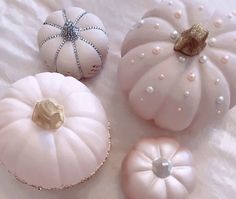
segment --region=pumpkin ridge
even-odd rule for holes
[[[148,154],[143,151],[139,151],[138,149],[134,149],[134,152],[136,152],[138,156],[139,154],[141,158],[142,156],[142,158],[148,160],[146,161],[150,161],[151,164],[153,160],[153,158],[148,155]]]
[[[5,102],[5,103],[9,101],[14,101],[22,105],[26,108],[31,110],[32,108],[32,106],[31,106],[26,103],[22,101],[17,99],[18,98],[11,97],[7,97],[3,99],[2,99],[0,103]]]
[[[9,125],[11,125],[17,122],[25,120],[27,120],[31,117],[27,118],[23,118],[15,120],[14,121],[9,123],[5,125],[3,125],[5,126],[1,128],[0,133],[1,136],[1,133],[4,129],[5,131],[5,128],[9,127]]]
[[[56,155],[56,159],[55,157],[57,164],[56,163],[57,167],[56,166],[58,173],[57,171],[58,175],[59,184],[63,187],[62,179],[63,181],[62,176],[60,171],[63,170],[61,168],[61,164],[59,160],[59,157],[57,147],[57,143],[55,134],[52,134],[53,139],[54,143],[54,147]]]
[[[94,136],[96,136],[98,140],[99,140],[104,144],[105,144],[105,140],[104,142],[101,137],[96,133],[92,131],[86,126],[84,124],[84,128],[83,126],[84,130],[86,130],[87,131]],[[105,128],[103,129],[107,130],[105,126],[105,125],[102,124],[96,121],[91,119],[93,122],[97,123],[103,127],[101,128]],[[63,125],[66,127],[71,129],[73,129],[67,126],[67,122]],[[71,119],[72,118],[68,118],[67,121]],[[80,117],[77,119],[82,119]],[[86,118],[85,118],[83,119],[88,119]]]
[[[186,187],[176,178],[171,175],[171,177],[170,175],[168,179],[165,179],[165,183],[166,183],[167,190],[171,188],[170,187],[169,180],[175,180],[179,185],[183,187],[183,188],[187,194],[190,194]]]
[[[79,135],[72,131],[73,130],[64,126],[62,128],[68,129],[67,130],[67,131],[74,135],[76,135],[74,136],[78,138],[76,139],[79,139],[81,143],[85,146],[90,153],[91,154],[92,154],[94,161],[95,159],[96,165],[99,165],[99,162],[96,156],[95,157],[96,152],[95,154],[94,151],[87,143],[87,142],[82,139]]]

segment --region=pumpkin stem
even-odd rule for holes
[[[45,129],[57,129],[61,127],[64,122],[64,110],[63,106],[60,105],[55,102],[55,100],[51,99],[47,99],[39,102],[36,105],[33,112],[32,119],[37,125]]]
[[[207,30],[200,24],[195,24],[189,29],[181,33],[180,37],[177,40],[174,47],[174,50],[188,56],[194,56],[200,53],[206,46],[206,40],[209,34],[208,30]]]

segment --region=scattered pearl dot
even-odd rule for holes
[[[179,35],[177,31],[176,30],[174,31],[170,34],[170,38],[173,40],[176,40],[178,36]]]
[[[215,81],[215,85],[219,85],[220,83],[220,79],[218,77]]]
[[[200,10],[198,11],[202,11],[204,8],[203,4],[202,6],[201,4],[198,9]]]
[[[210,45],[208,46],[214,47],[216,42],[216,38],[211,38],[208,43]]]
[[[154,27],[154,28],[158,30],[160,28],[160,24],[158,23],[156,23]]]
[[[190,91],[185,91],[184,96],[185,98],[186,96],[186,98],[190,96]]]
[[[134,64],[135,62],[135,60],[133,58],[130,62],[132,63],[130,64]]]
[[[137,24],[137,26],[136,24],[137,28],[139,28],[144,24],[144,20],[140,20]]]
[[[180,19],[182,16],[182,12],[183,11],[179,10],[177,12],[176,11],[174,15],[176,19]]]
[[[196,77],[197,76],[193,73],[190,73],[187,77],[188,80],[191,81],[195,81]]]
[[[181,112],[183,110],[180,106],[177,110],[179,111],[177,112]]]
[[[162,49],[158,46],[156,47],[152,50],[153,55],[154,54],[155,55],[159,55],[161,50]]]
[[[216,103],[218,104],[222,104],[224,102],[224,98],[225,97],[221,96],[217,98]]]
[[[232,13],[235,17],[236,15],[236,10],[232,11]]]
[[[162,73],[159,77],[160,80],[164,80],[165,79],[165,75],[163,74]]]
[[[221,61],[223,64],[227,64],[229,61],[230,57],[227,55],[223,57],[222,56]]]
[[[150,86],[146,88],[146,92],[149,92],[147,93],[152,94],[154,92],[154,88],[151,86]]]
[[[218,110],[217,113],[219,115],[223,114],[222,113],[222,111]]]
[[[230,19],[234,18],[233,17],[233,15],[234,14],[231,13],[227,14],[227,17]]]
[[[221,19],[219,19],[214,22],[214,26],[217,28],[220,28],[222,26],[223,22],[223,20]]]
[[[144,98],[140,98],[140,101],[143,102],[144,100]]]
[[[202,56],[199,58],[199,62],[202,64],[206,63],[208,59],[208,57],[204,55],[205,56]]]
[[[145,53],[141,53],[139,56],[140,59],[143,59],[145,57]]]
[[[173,5],[173,1],[169,1],[168,4],[169,6]]]
[[[186,61],[186,58],[182,56],[180,56],[179,59],[180,62],[183,63]]]

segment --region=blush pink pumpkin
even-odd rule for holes
[[[195,170],[193,166],[193,161],[191,152],[187,149],[179,145],[175,140],[168,138],[161,138],[157,139],[151,138],[144,139],[137,143],[124,159],[122,170],[122,183],[124,192],[128,199],[185,199],[193,189],[195,184]]]
[[[85,181],[92,176],[104,163],[108,155],[110,147],[110,137],[108,129],[108,121],[104,110],[100,102],[90,91],[87,87],[72,77],[66,77],[60,74],[54,73],[44,73],[34,76],[30,76],[20,80],[10,86],[4,98],[0,100],[0,109],[1,113],[0,120],[0,159],[7,169],[12,174],[21,181],[37,188],[54,189],[63,189]]]
[[[78,79],[91,77],[97,74],[101,69],[108,51],[108,38],[106,34],[104,25],[98,17],[93,14],[89,13],[78,7],[73,7],[67,9],[54,12],[48,16],[42,27],[40,29],[38,35],[38,43],[40,48],[40,52],[51,72],[58,72],[66,75],[70,75]]]
[[[128,95],[131,106],[138,115],[147,120],[154,120],[156,124],[160,127],[176,131],[180,131],[197,124],[202,126],[217,120],[221,118],[229,109],[235,105],[236,101],[236,23],[235,12],[227,14],[222,14],[218,12],[210,13],[206,7],[194,1],[184,0],[178,0],[174,1],[164,1],[157,3],[156,8],[146,13],[141,21],[127,34],[122,47],[122,58],[119,65],[118,74],[119,81],[122,88]],[[187,56],[180,52],[174,51],[174,47],[182,32],[189,29],[196,24],[200,24],[208,30],[209,34],[206,42],[206,46],[199,54],[192,56]]]

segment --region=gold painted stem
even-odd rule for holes
[[[32,117],[33,122],[35,123],[42,128],[47,129],[57,129],[61,127],[64,122],[64,110],[63,106],[59,105],[54,99],[45,99],[47,100],[43,100],[37,103],[34,109]]]
[[[174,50],[183,54],[187,56],[194,56],[200,53],[206,46],[206,41],[209,34],[208,30],[207,30],[200,24],[195,24],[189,29],[181,33],[180,37],[177,40],[174,47]]]

